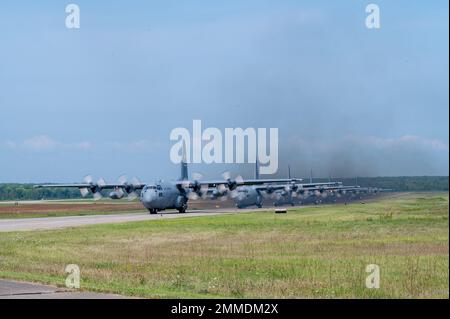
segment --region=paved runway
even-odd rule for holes
[[[203,210],[192,211],[184,214],[180,214],[177,212],[165,212],[161,214],[150,215],[149,213],[133,213],[121,214],[99,215],[74,216],[54,217],[32,218],[10,219],[0,219],[0,232],[21,231],[41,230],[58,229],[62,228],[97,224],[112,223],[117,223],[137,221],[156,220],[176,218],[180,218],[200,216],[253,211],[261,211],[274,210],[274,208],[250,209],[228,209]]]
[[[94,293],[90,292],[79,292],[63,288],[59,288],[54,286],[6,280],[0,280],[0,299],[121,299],[125,297],[119,295]]]

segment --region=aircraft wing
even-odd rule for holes
[[[78,184],[74,183],[75,184],[46,184],[34,185],[34,188],[90,188],[97,187],[101,189],[108,189],[123,188],[132,187],[135,189],[140,189],[144,188],[146,184],[141,183],[137,184],[114,184],[106,183],[108,184],[88,183],[82,183]]]
[[[309,188],[332,187],[343,187],[342,184],[342,182],[324,182],[322,183],[309,183],[297,184],[299,188]]]
[[[37,188],[88,188],[92,186],[91,184],[82,183],[80,184],[45,184],[35,185],[32,187]]]
[[[274,183],[293,183],[301,181],[301,179],[291,178],[286,178],[284,179],[259,179],[237,180],[207,180],[203,181],[185,180],[176,181],[175,184],[180,187],[189,188],[194,188],[202,186],[205,186],[213,188],[222,185],[247,186],[256,185],[260,185]]]
[[[329,182],[325,183],[318,183],[296,184],[270,184],[258,185],[253,188],[259,191],[266,191],[287,190],[289,189],[293,191],[299,191],[303,190],[310,191],[314,191],[335,190],[344,188],[341,182]]]
[[[118,183],[110,184],[100,181],[96,183],[84,183],[62,184],[45,184],[35,185],[34,188],[78,188],[83,198],[89,194],[89,190],[93,195],[94,199],[98,199],[102,198],[101,190],[109,189],[113,189],[117,193],[116,197],[109,196],[113,199],[118,199],[122,198],[126,195],[129,199],[133,199],[137,197],[136,191],[141,189],[146,185],[141,183]],[[120,194],[116,191],[121,188]]]

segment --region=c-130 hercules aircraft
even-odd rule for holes
[[[181,164],[181,175],[178,180],[168,182],[160,181],[150,184],[141,183],[136,179],[130,183],[124,178],[119,178],[119,183],[110,184],[101,179],[97,183],[93,182],[91,177],[85,177],[85,183],[75,184],[57,184],[35,185],[36,188],[65,188],[72,187],[79,188],[83,198],[91,191],[95,199],[101,199],[101,190],[112,189],[109,195],[110,199],[121,199],[127,196],[130,200],[138,197],[145,208],[149,210],[151,215],[167,209],[175,209],[182,213],[186,212],[189,199],[195,199],[199,197],[213,199],[230,197],[234,199],[237,207],[242,208],[250,206],[262,207],[262,196],[278,190],[283,190],[288,188],[301,194],[305,192],[321,192],[327,190],[342,188],[342,183],[338,182],[300,184],[301,179],[295,178],[271,179],[260,179],[257,172],[254,179],[245,180],[239,176],[232,180],[228,172],[224,173],[222,180],[201,181],[199,175],[189,181],[187,162],[184,155]],[[140,190],[140,195],[136,194]]]

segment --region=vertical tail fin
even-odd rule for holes
[[[313,183],[313,173],[311,168],[310,171],[310,183]]]
[[[183,152],[181,166],[181,174],[180,179],[183,180],[188,180],[188,171],[186,149],[186,144],[184,140],[183,143],[183,148],[182,150]]]
[[[288,165],[288,179],[291,179],[291,174],[290,165]]]
[[[258,158],[255,163],[255,175],[254,177],[257,181],[259,178],[259,163]]]

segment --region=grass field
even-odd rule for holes
[[[247,213],[119,224],[110,224],[51,231],[0,233],[0,277],[64,285],[66,275],[64,271],[66,264],[78,264],[81,270],[81,289],[145,297],[195,297],[222,298],[226,297],[291,298],[449,298],[449,248],[448,193],[406,194],[364,204],[332,205],[289,209],[288,214],[274,214],[269,212]],[[366,289],[365,284],[366,274],[365,269],[368,264],[379,264],[381,277],[380,289]]]

